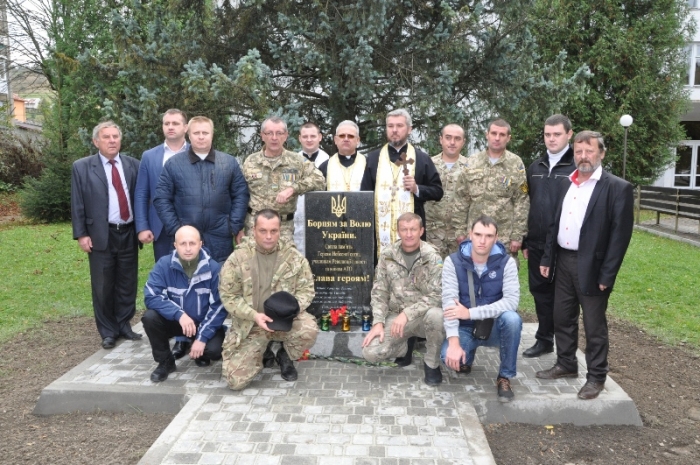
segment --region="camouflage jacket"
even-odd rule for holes
[[[283,216],[295,212],[298,196],[310,191],[325,190],[325,180],[321,172],[317,170],[313,163],[307,163],[303,156],[285,149],[278,158],[272,160],[264,156],[263,151],[256,152],[248,156],[243,165],[243,173],[248,184],[250,194],[249,209],[254,213],[265,208],[271,208],[277,211]],[[276,202],[276,195],[287,187],[291,187],[295,190],[291,198],[283,205]]]
[[[522,241],[527,232],[527,221],[529,210],[529,201],[525,167],[520,157],[507,150],[495,164],[491,165],[487,151],[483,151],[470,156],[467,160],[467,166],[462,172],[458,183],[456,195],[463,198],[468,197],[470,203],[467,220],[467,228],[471,227],[472,222],[482,214],[490,216],[498,223],[499,236],[508,248],[507,241]]]
[[[401,252],[400,240],[383,249],[375,271],[375,277],[371,295],[371,302],[374,324],[385,322],[389,314],[405,313],[409,321],[422,317],[430,308],[442,306],[441,295],[442,258],[435,248],[431,244],[421,241],[420,254],[409,272]]]
[[[456,231],[463,234],[466,227],[467,214],[469,206],[467,197],[456,195],[459,179],[459,175],[466,165],[467,158],[461,155],[451,170],[448,170],[446,164],[442,159],[442,153],[431,157],[439,174],[443,186],[444,196],[440,201],[429,201],[425,203],[426,221],[426,231],[439,234],[438,231],[442,231],[443,236],[447,231],[452,236],[446,239],[455,239],[459,234],[452,234]],[[460,228],[455,228],[456,224],[459,219],[464,223]]]
[[[221,300],[232,319],[232,326],[226,338],[225,349],[236,349],[255,324],[254,317],[257,312],[253,307],[253,276],[256,272],[257,266],[255,258],[255,240],[246,236],[226,261],[220,272],[219,289]],[[315,295],[313,276],[308,262],[296,249],[293,244],[280,239],[276,267],[271,284],[271,292],[286,291],[295,296],[298,301],[301,312],[305,312]]]

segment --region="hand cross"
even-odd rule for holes
[[[410,164],[414,164],[414,160],[412,159],[407,159],[405,151],[404,153],[401,153],[400,158],[395,161],[394,163],[399,167],[403,166],[403,172],[404,176],[408,176],[409,174],[408,165]]]

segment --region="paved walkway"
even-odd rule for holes
[[[700,221],[687,218],[678,218],[678,230],[675,229],[675,217],[667,215],[661,215],[659,224],[656,224],[656,218],[648,220],[642,221],[639,225],[635,224],[635,228],[657,235],[690,244],[700,248]]]
[[[401,465],[494,463],[481,424],[515,422],[542,424],[642,424],[632,401],[610,377],[599,399],[589,402],[577,400],[576,393],[583,383],[585,368],[580,364],[578,379],[540,380],[533,376],[537,370],[550,367],[555,361],[554,353],[535,359],[518,359],[518,376],[511,381],[517,399],[505,405],[497,401],[495,383],[499,358],[497,350],[480,348],[471,374],[465,377],[443,368],[444,384],[434,388],[422,383],[423,371],[419,352],[410,367],[370,367],[323,359],[298,362],[299,378],[295,383],[282,381],[278,368],[265,369],[245,391],[229,391],[220,376],[220,362],[201,369],[186,357],[178,362],[178,369],[165,383],[151,383],[148,376],[155,367],[147,340],[124,341],[111,351],[101,350],[43,390],[34,412],[40,415],[101,409],[110,411],[169,412],[178,415],[144,456],[140,464],[355,464]],[[314,351],[320,355],[347,355],[356,352],[362,332],[340,333],[322,333]],[[535,324],[524,324],[520,352],[534,343]]]

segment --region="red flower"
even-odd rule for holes
[[[301,357],[297,360],[301,361],[304,360],[309,360],[309,356],[310,354],[309,350],[305,350]]]
[[[332,326],[336,326],[338,324],[340,316],[342,315],[341,313],[341,309],[335,309],[331,308],[329,311]]]

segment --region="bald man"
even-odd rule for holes
[[[176,336],[185,336],[193,340],[189,354],[197,366],[204,367],[210,365],[211,361],[221,359],[222,345],[225,335],[226,328],[223,324],[227,314],[221,302],[218,291],[220,266],[202,246],[201,236],[198,230],[191,226],[182,226],[175,234],[175,250],[170,254],[161,258],[156,264],[150,274],[144,289],[144,297],[147,310],[142,318],[143,326],[152,347],[153,356],[158,365],[151,375],[151,382],[160,382],[166,380],[169,374],[176,370],[175,359],[169,345],[169,339]]]

